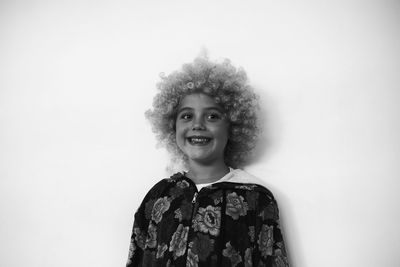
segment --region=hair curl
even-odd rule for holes
[[[247,76],[243,69],[236,69],[227,58],[221,63],[212,62],[206,57],[198,57],[192,63],[184,64],[180,71],[176,71],[167,76],[160,74],[161,80],[157,85],[159,91],[153,100],[153,108],[146,111],[145,115],[152,125],[152,129],[155,134],[160,144],[165,146],[170,153],[186,162],[186,157],[176,144],[176,133],[175,128],[178,105],[184,96],[195,93],[203,93],[213,98],[223,109],[229,124],[229,131],[228,142],[225,149],[225,163],[229,166],[236,168],[244,165],[255,146],[259,132],[257,115],[258,107],[258,96],[254,94],[252,87],[248,83]]]

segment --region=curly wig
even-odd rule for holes
[[[224,156],[226,164],[234,168],[243,166],[255,146],[259,131],[257,115],[258,107],[258,96],[254,94],[253,89],[249,86],[246,74],[241,68],[237,69],[226,59],[221,63],[212,62],[206,57],[198,57],[192,63],[184,64],[180,71],[176,71],[167,76],[160,74],[161,80],[157,85],[159,91],[153,100],[153,109],[147,110],[145,114],[152,126],[152,130],[156,135],[160,145],[164,145],[172,155],[186,162],[186,157],[178,147],[176,143],[176,135],[175,128],[177,112],[180,101],[187,95],[195,93],[202,93],[214,98],[215,102],[221,106],[229,123],[229,134]]]

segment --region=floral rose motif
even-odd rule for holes
[[[239,253],[234,249],[230,243],[230,240],[227,244],[226,242],[226,247],[223,251],[223,256],[224,256],[230,259],[232,266],[235,267],[238,263],[242,262],[242,258]]]
[[[168,210],[170,206],[170,202],[168,199],[168,197],[158,198],[157,200],[154,204],[152,211],[151,218],[157,223],[159,223],[161,221],[163,213],[164,213]]]
[[[236,194],[236,192],[233,192],[227,195],[226,214],[230,216],[235,220],[237,220],[240,216],[244,216],[247,214],[248,206],[243,197]]]
[[[156,258],[159,259],[157,258],[162,258],[164,256],[164,252],[168,249],[168,246],[167,245],[163,243],[164,244],[158,245],[157,250]]]
[[[198,262],[199,260],[198,255],[196,255],[190,248],[188,251],[187,258],[186,267],[198,267]]]
[[[179,224],[177,229],[173,235],[170,244],[169,251],[173,252],[174,257],[175,259],[185,254],[189,227],[184,227],[183,224]]]
[[[200,231],[204,233],[208,233],[212,235],[217,236],[218,235],[220,230],[221,216],[221,208],[219,207],[214,207],[210,205],[205,208],[200,207],[193,222],[193,227],[195,231]]]
[[[178,209],[174,211],[175,215],[174,218],[177,218],[179,221],[180,223],[182,220],[182,213],[179,207]]]
[[[265,258],[269,255],[272,255],[274,239],[273,241],[273,226],[269,226],[264,224],[259,234],[259,238],[257,242],[259,246],[259,249],[263,257]]]
[[[146,247],[150,248],[154,248],[156,247],[157,239],[157,229],[154,225],[150,223],[148,229],[148,236],[146,240]]]
[[[252,264],[252,250],[251,248],[247,248],[245,252],[245,259],[244,261],[245,267],[250,267],[254,266]]]
[[[213,251],[214,247],[214,240],[210,239],[209,235],[207,235],[199,233],[195,238],[193,242],[191,242],[192,244],[192,249],[194,253],[198,255],[198,256],[201,261],[205,261],[212,251]]]
[[[146,235],[144,231],[141,231],[141,229],[137,227],[135,227],[133,233],[134,231],[135,236],[135,240],[138,246],[142,249],[146,248],[145,247],[146,239]]]

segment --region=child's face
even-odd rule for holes
[[[225,117],[222,109],[219,105],[215,103],[214,99],[202,93],[195,93],[184,97],[179,106],[176,121],[176,141],[178,146],[188,158],[191,161],[195,161],[204,164],[211,164],[220,160],[224,161],[224,150],[228,140],[228,130],[229,124]]]

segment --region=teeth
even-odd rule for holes
[[[189,137],[189,141],[193,143],[205,143],[209,141],[210,139],[210,138],[194,137],[190,138]]]

